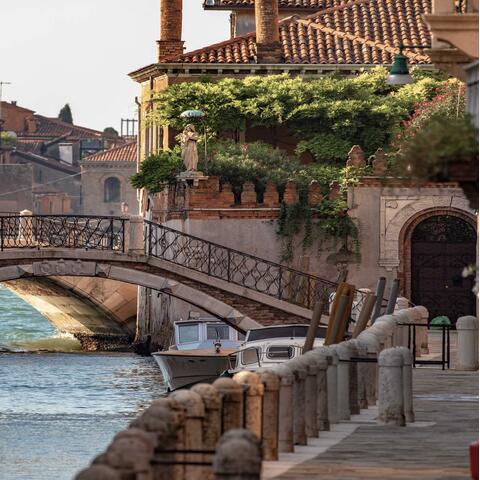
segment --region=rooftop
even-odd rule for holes
[[[137,145],[136,141],[135,141],[94,154],[84,158],[81,163],[90,162],[137,162]]]
[[[345,3],[347,0],[278,0],[280,10],[305,10],[310,11],[323,9],[339,3]],[[219,10],[254,9],[255,0],[204,0],[203,7],[207,10]]]

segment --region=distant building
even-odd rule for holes
[[[14,102],[2,102],[3,131],[13,132],[17,139],[0,148],[0,164],[21,165],[30,165],[32,174],[31,184],[32,190],[27,196],[33,195],[32,207],[35,213],[44,214],[78,213],[80,209],[81,182],[80,177],[80,159],[110,147],[115,142],[124,141],[120,139],[113,139],[104,136],[102,132],[66,123],[60,120],[39,115],[33,111],[19,106]],[[18,204],[28,203],[26,199],[24,201],[17,199]],[[12,203],[10,208],[18,208]]]
[[[127,204],[129,213],[138,214],[138,203],[136,189],[130,184],[129,177],[136,173],[137,161],[137,142],[131,142],[124,145],[106,150],[84,158],[81,162],[82,213],[100,215],[119,215],[125,212]]]

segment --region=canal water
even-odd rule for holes
[[[77,471],[87,466],[93,457],[98,454],[108,445],[115,433],[125,428],[131,420],[165,390],[158,368],[151,357],[141,357],[131,354],[101,354],[80,352],[78,343],[72,338],[61,335],[42,315],[0,285],[0,480],[71,480]]]

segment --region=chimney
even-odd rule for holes
[[[168,57],[173,56],[179,56],[183,54],[182,27],[182,0],[160,0],[160,40],[157,42],[158,46],[158,62],[165,62]]]
[[[282,59],[281,45],[279,39],[279,23],[278,0],[255,0],[256,41],[257,45],[257,63],[263,63],[268,64],[277,63],[281,63]]]

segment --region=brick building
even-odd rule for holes
[[[35,212],[47,214],[76,213],[80,211],[81,184],[80,179],[80,160],[84,157],[107,148],[112,145],[112,140],[105,137],[103,133],[95,130],[66,123],[54,118],[50,118],[37,114],[33,111],[19,106],[14,102],[2,102],[2,117],[4,121],[2,130],[15,133],[16,141],[0,149],[0,163],[12,165],[30,165],[32,174],[31,185],[33,196],[32,207]],[[18,212],[18,206],[11,202],[7,209]],[[2,197],[4,201],[9,200]]]
[[[81,171],[82,202],[81,210],[83,214],[110,215],[121,215],[123,206],[128,205],[128,212],[136,215],[138,211],[137,190],[129,183],[129,177],[136,173],[137,161],[137,145],[135,141],[85,157],[80,161]]]

